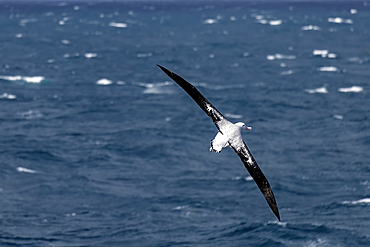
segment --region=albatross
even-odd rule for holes
[[[178,75],[157,64],[158,67],[164,72],[182,88],[186,91],[189,95],[212,120],[218,130],[218,132],[215,137],[211,142],[210,150],[219,153],[223,148],[230,147],[234,150],[239,157],[264,196],[272,211],[280,222],[280,217],[276,201],[273,192],[267,179],[257,164],[257,163],[242,138],[241,131],[243,129],[251,130],[251,127],[247,126],[242,122],[239,122],[234,124],[229,121],[205,98],[194,86]]]

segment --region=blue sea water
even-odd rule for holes
[[[103,3],[84,2],[0,2],[0,105],[0,246],[308,246],[370,246],[370,66],[370,5],[366,2],[315,3],[263,2],[119,2]],[[270,183],[279,207],[282,221],[278,222],[257,187],[232,149],[227,149],[218,154],[209,152],[209,142],[217,133],[215,126],[187,94],[156,67],[158,63],[189,80],[232,122],[244,121],[254,129],[243,134],[244,139]]]

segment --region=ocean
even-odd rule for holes
[[[370,246],[370,3],[365,1],[316,2],[182,1],[112,2],[0,1],[0,105],[0,246],[157,246],[284,246],[325,247]],[[243,132],[243,137],[254,157],[269,181],[280,211],[281,223],[276,219],[255,183],[234,151],[228,147],[218,154],[209,151],[210,142],[218,132],[214,124],[184,91],[155,65],[160,64],[191,82],[230,122],[244,122],[254,129]]]

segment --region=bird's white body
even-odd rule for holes
[[[241,122],[234,124],[225,119],[223,119],[217,123],[219,127],[220,130],[215,137],[211,142],[211,144],[210,151],[214,151],[215,152],[220,153],[223,148],[230,146],[234,147],[237,151],[239,148],[237,147],[241,147],[243,146],[243,142],[241,134],[241,131],[245,124]]]

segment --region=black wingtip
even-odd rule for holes
[[[273,193],[270,187],[266,189],[263,192],[265,198],[272,211],[279,221],[281,221],[279,212],[275,198]]]
[[[162,66],[158,64],[157,65],[158,67],[168,75],[172,74],[172,72]]]
[[[278,211],[274,212],[275,215],[279,221],[280,223],[281,221],[280,216]]]
[[[156,65],[164,72],[172,79],[176,82],[180,79],[176,78],[180,76],[178,76],[171,71],[158,64]]]

